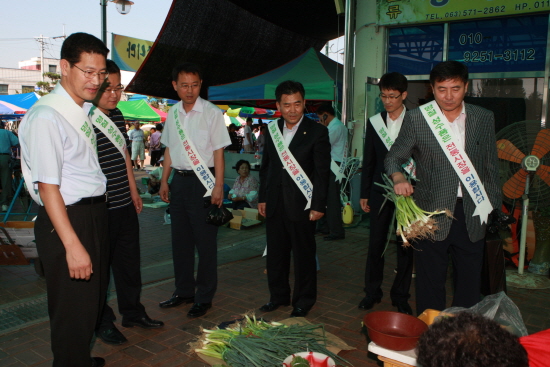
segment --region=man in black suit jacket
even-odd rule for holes
[[[401,73],[393,72],[382,76],[378,85],[380,89],[380,97],[384,105],[385,111],[378,115],[372,116],[367,123],[367,130],[363,154],[363,161],[361,183],[361,196],[360,203],[363,210],[370,213],[370,229],[369,246],[366,263],[365,276],[365,296],[358,305],[360,309],[368,310],[381,301],[382,295],[381,285],[383,280],[384,260],[384,253],[389,230],[395,231],[396,227],[390,228],[395,209],[395,205],[389,200],[384,202],[384,189],[374,183],[383,183],[384,163],[388,148],[398,135],[406,113],[404,102],[407,96],[407,79]],[[413,250],[409,247],[404,249],[402,241],[398,237],[397,244],[397,273],[390,292],[392,303],[401,313],[412,314],[412,310],[408,302],[412,275],[413,261]]]
[[[392,176],[395,194],[408,196],[414,193],[414,198],[418,206],[427,211],[449,209],[455,218],[447,218],[443,215],[436,216],[437,226],[434,241],[422,240],[415,243],[416,273],[416,302],[418,315],[428,308],[441,310],[447,308],[445,288],[447,269],[450,255],[453,265],[454,298],[452,306],[469,308],[480,301],[480,287],[487,214],[494,208],[500,208],[502,195],[500,186],[493,113],[481,107],[464,103],[464,97],[468,89],[468,68],[458,61],[448,61],[435,65],[430,74],[430,81],[436,101],[407,112],[401,133],[386,156],[384,169]],[[412,155],[415,160],[418,181],[414,189],[398,170]],[[445,143],[445,151],[438,138],[444,139],[445,131],[452,131],[452,136]],[[441,125],[437,138],[433,130],[440,121]],[[453,163],[449,160],[446,151],[453,157]],[[430,115],[427,111],[431,106],[434,113]],[[430,117],[430,124],[426,119],[424,112]],[[456,169],[462,169],[460,176]],[[477,177],[470,178],[475,172]]]
[[[314,236],[315,222],[323,216],[326,209],[326,201],[330,168],[330,144],[327,128],[304,116],[305,102],[305,91],[301,83],[293,81],[284,81],[276,89],[277,108],[284,118],[272,122],[268,128],[260,173],[260,186],[258,210],[266,219],[267,251],[267,271],[270,294],[270,301],[259,309],[264,312],[275,311],[280,305],[289,306],[291,298],[291,289],[289,283],[290,259],[291,251],[294,258],[295,285],[292,300],[293,310],[290,317],[305,317],[316,301],[317,289],[316,262],[316,244]],[[277,145],[272,130],[277,127],[281,137],[292,156],[281,153],[277,150]],[[309,186],[305,179],[297,180],[298,174],[297,166],[289,161],[299,164],[303,175],[307,176],[312,187],[305,190],[305,195],[298,184]]]

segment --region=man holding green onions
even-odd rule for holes
[[[468,68],[458,61],[446,61],[435,66],[429,74],[435,100],[411,111],[406,115],[402,130],[385,158],[385,167],[394,184],[394,190],[397,195],[409,196],[413,194],[418,207],[429,212],[446,209],[453,213],[454,219],[441,215],[437,216],[437,228],[433,239],[420,240],[414,243],[416,263],[416,304],[418,315],[428,308],[442,310],[446,308],[445,282],[450,253],[453,265],[454,297],[452,306],[471,307],[480,301],[480,286],[486,224],[488,215],[493,209],[501,207],[501,189],[499,183],[493,113],[480,107],[464,103],[464,97],[468,89]],[[418,181],[414,189],[400,171],[400,166],[412,156],[415,160]]]
[[[406,110],[404,103],[407,96],[407,79],[401,73],[393,72],[382,76],[378,85],[380,89],[380,98],[384,105],[385,111],[370,118],[368,122],[364,150],[361,186],[361,196],[360,203],[363,210],[370,214],[370,229],[369,246],[366,263],[365,278],[365,296],[361,301],[358,307],[364,310],[368,310],[381,301],[382,295],[381,285],[383,280],[384,256],[388,235],[395,209],[394,203],[384,198],[384,189],[375,183],[383,184],[384,160],[389,149],[398,135],[406,115]],[[397,256],[397,274],[394,280],[390,293],[392,305],[396,306],[398,311],[407,314],[412,314],[412,310],[408,302],[412,275],[413,259],[413,250],[409,247],[403,247],[399,237]],[[395,227],[390,230],[395,232]]]

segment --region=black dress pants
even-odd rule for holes
[[[175,173],[170,187],[171,191],[170,209],[173,259],[176,288],[174,294],[184,297],[195,297],[195,303],[211,303],[217,288],[217,239],[218,227],[206,223],[206,218],[211,206],[206,206],[204,196],[206,189],[195,175],[191,176],[184,176]],[[198,252],[198,267],[196,279],[194,275],[195,247]]]
[[[364,290],[366,295],[377,299],[381,299],[383,295],[381,285],[383,280],[384,264],[384,250],[386,245],[389,228],[394,214],[395,206],[393,202],[387,201],[382,205],[383,201],[383,197],[377,198],[372,198],[369,203],[370,209],[370,230],[369,245],[366,263],[365,278],[365,286]],[[396,250],[397,258],[397,272],[390,293],[391,300],[395,303],[406,301],[410,298],[409,292],[412,279],[413,259],[413,250],[411,247],[403,248],[401,239],[398,238]],[[395,232],[395,228],[390,230]]]
[[[133,203],[124,207],[108,210],[110,251],[110,262],[113,274],[116,289],[119,312],[124,318],[139,318],[146,315],[145,309],[140,300],[141,289],[142,285],[141,281],[140,258],[139,223],[135,207]],[[98,327],[98,331],[109,329],[115,326],[113,322],[116,318],[112,308],[106,302],[103,310],[103,314]]]
[[[417,314],[421,313],[426,309],[444,310],[446,306],[446,291],[445,287],[450,254],[452,259],[454,280],[454,295],[452,306],[463,307],[471,307],[480,301],[480,287],[484,248],[484,239],[474,242],[470,241],[465,221],[465,216],[462,203],[457,201],[454,213],[455,220],[453,220],[449,234],[445,240],[432,242],[428,240],[420,241],[414,246],[420,251],[416,251],[416,300]]]
[[[335,180],[336,178],[335,174],[331,171],[329,177],[329,182],[327,196],[327,203],[326,214],[318,221],[317,228],[321,232],[329,234],[336,237],[344,237],[345,235],[342,218],[342,204],[340,199],[341,183]]]
[[[67,212],[71,224],[82,244],[90,256],[93,268],[93,273],[89,281],[70,279],[65,248],[53,226],[44,207],[40,206],[35,226],[35,235],[38,253],[43,265],[46,281],[51,333],[51,346],[54,358],[53,367],[89,367],[91,363],[90,356],[90,345],[98,319],[105,301],[106,290],[108,282],[108,267],[109,253],[107,208],[105,203],[87,205],[67,206]]]
[[[276,205],[276,209],[272,216],[266,218],[267,255],[266,259],[268,282],[270,293],[270,301],[277,304],[285,304],[290,303],[291,291],[289,280],[291,252],[294,260],[294,274],[295,280],[291,306],[309,310],[315,304],[317,293],[316,251],[315,232],[315,222],[307,220],[301,221],[289,221],[282,199],[276,203],[267,203],[267,205]]]

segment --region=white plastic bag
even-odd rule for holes
[[[487,296],[480,302],[470,308],[456,307],[449,308],[443,311],[442,314],[455,314],[461,312],[471,312],[480,314],[500,324],[513,334],[519,337],[529,335],[522,318],[520,310],[515,304],[502,290],[501,292]]]

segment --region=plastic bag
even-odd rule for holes
[[[485,297],[482,301],[470,308],[456,307],[452,307],[447,309],[442,312],[440,317],[444,317],[445,314],[456,314],[465,311],[480,314],[498,323],[513,334],[519,337],[527,335],[528,333],[522,318],[520,310],[510,298],[503,292],[502,292]]]
[[[216,226],[221,226],[229,222],[233,218],[233,214],[229,210],[224,207],[220,208],[216,206],[213,206],[208,213],[206,220],[206,223],[212,224]]]

